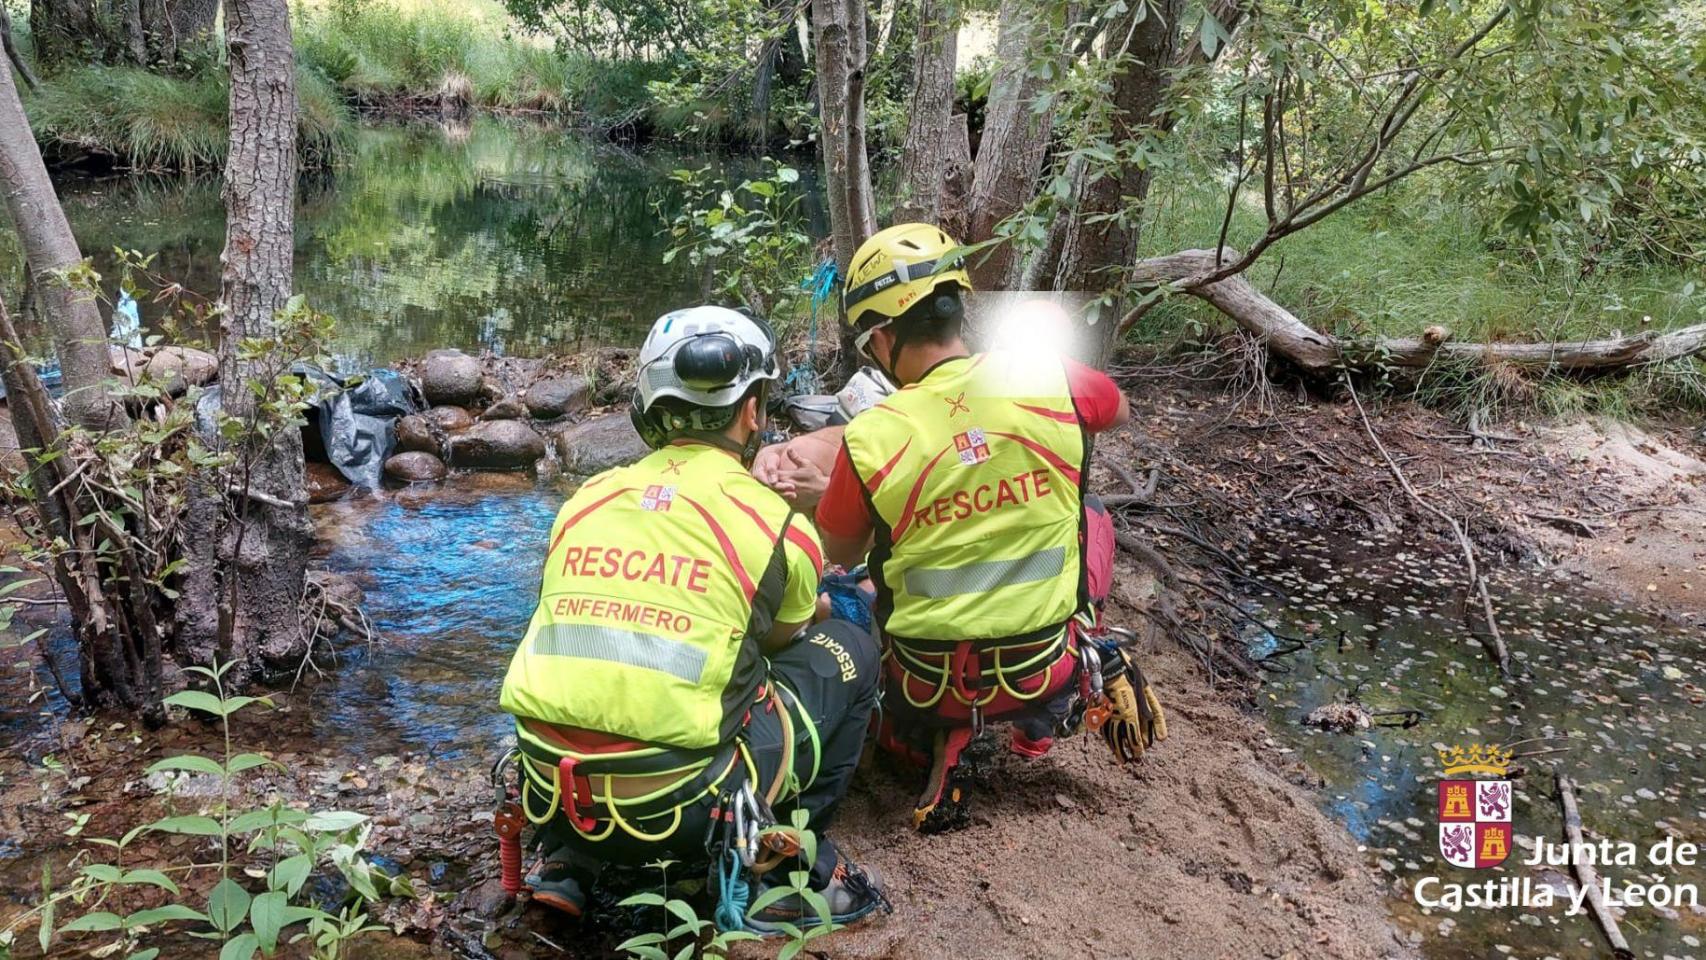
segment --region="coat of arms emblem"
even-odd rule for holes
[[[1438,783],[1439,848],[1442,856],[1452,865],[1468,868],[1496,867],[1509,856],[1513,839],[1512,814],[1513,785],[1506,777],[1513,753],[1499,746],[1474,744],[1467,749],[1456,747],[1438,752],[1444,767],[1444,779]],[[1464,775],[1483,777],[1469,780]]]
[[[955,436],[954,443],[960,462],[968,466],[979,464],[989,459],[990,451],[983,429],[972,428]]]

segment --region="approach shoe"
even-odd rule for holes
[[[874,871],[863,869],[843,858],[838,860],[830,881],[818,891],[827,903],[833,923],[840,925],[850,924],[863,918],[879,907],[888,912],[892,909],[882,891],[879,877]],[[796,893],[783,897],[748,916],[745,921],[749,930],[765,936],[788,933],[783,924],[804,930],[816,926],[821,922],[819,914]],[[778,885],[779,880],[760,886],[759,896]]]
[[[582,917],[588,894],[581,884],[572,874],[570,865],[565,860],[554,855],[542,860],[526,878],[527,885],[531,888],[534,901],[576,918]]]

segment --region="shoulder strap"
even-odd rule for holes
[[[791,506],[778,531],[776,541],[754,595],[747,633],[748,637],[764,637],[776,621],[787,585],[788,567],[785,552],[787,534],[797,513]]]

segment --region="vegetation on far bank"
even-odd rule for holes
[[[549,41],[515,33],[497,4],[438,5],[414,0],[334,0],[296,7],[294,30],[298,63],[299,143],[305,165],[322,165],[344,148],[361,112],[400,116],[481,110],[546,114],[595,129],[647,126],[680,119],[655,109],[649,83],[662,74],[658,65],[639,62],[604,62],[555,48]],[[210,168],[223,162],[226,145],[227,76],[222,52],[211,44],[168,70],[117,63],[84,63],[44,73],[41,88],[25,97],[36,139],[57,159],[105,158],[116,165],[152,170]],[[28,18],[14,11],[14,32],[27,57],[31,48]]]

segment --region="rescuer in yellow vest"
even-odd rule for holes
[[[986,720],[1012,719],[1011,750],[1031,758],[1047,752],[1057,731],[1073,731],[1086,710],[1121,759],[1133,759],[1165,732],[1157,702],[1126,653],[1095,620],[1113,559],[1106,514],[1085,505],[1090,435],[1122,424],[1130,417],[1126,398],[1106,375],[1065,357],[998,349],[973,355],[960,336],[969,276],[953,257],[957,244],[934,225],[906,224],[884,229],[864,244],[851,261],[842,298],[857,348],[901,389],[851,421],[815,516],[832,562],[851,567],[867,556],[877,595],[875,614],[885,644],[885,745],[931,763],[914,816],[920,829],[942,829],[962,823],[958,756]]]
[[[500,706],[516,718],[522,776],[519,806],[536,826],[545,859],[529,880],[534,899],[578,917],[602,865],[711,858],[720,926],[768,932],[811,913],[792,895],[744,915],[764,884],[786,876],[802,838],[789,825],[790,811],[803,809],[819,839],[811,879],[838,922],[854,921],[884,902],[873,876],[850,864],[822,834],[855,769],[878,689],[878,654],[872,637],[843,620],[812,624],[823,561],[817,532],[747,471],[765,425],[767,393],[778,377],[774,338],[767,325],[742,312],[706,306],[672,312],[657,320],[639,353],[632,419],[654,453],[589,480],[561,509],[548,539],[540,601],[504,681]]]

